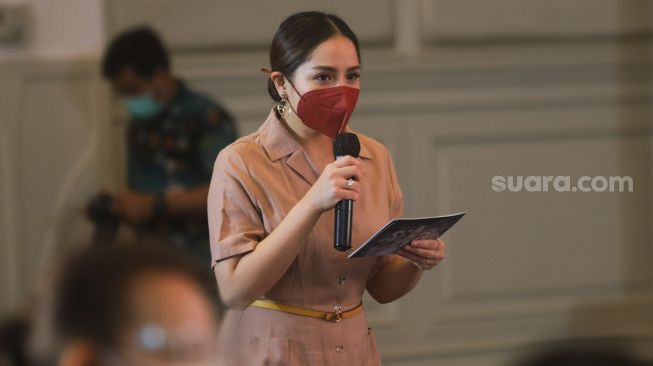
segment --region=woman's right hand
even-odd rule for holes
[[[321,211],[325,211],[331,209],[340,201],[345,199],[358,200],[360,193],[360,182],[363,176],[363,172],[361,162],[359,159],[349,156],[344,156],[327,165],[318,179],[304,197],[312,206]],[[348,178],[352,178],[354,181],[349,190],[348,186]]]

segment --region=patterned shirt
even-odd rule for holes
[[[208,96],[190,90],[182,81],[178,81],[178,90],[175,96],[156,117],[146,120],[131,120],[127,134],[128,153],[127,176],[129,189],[144,193],[163,193],[170,190],[195,188],[209,183],[211,179],[213,164],[220,150],[235,140],[237,133],[233,117],[223,108]],[[165,235],[173,244],[188,248],[196,255],[208,255],[208,228],[206,219],[194,218],[170,218],[152,225],[151,229],[164,227]]]

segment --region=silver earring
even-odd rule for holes
[[[285,119],[290,113],[291,108],[289,103],[287,94],[283,91],[281,94],[281,100],[277,105],[276,107],[279,114]]]

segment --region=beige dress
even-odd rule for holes
[[[240,139],[223,150],[216,160],[208,200],[209,223],[211,240],[212,264],[229,257],[244,254],[256,249],[256,245],[275,229],[289,211],[308,190],[319,176],[302,147],[291,135],[272,111],[258,131]],[[354,317],[337,322],[333,322],[249,306],[246,310],[228,310],[223,317],[221,335],[222,343],[220,349],[226,365],[256,366],[261,365],[381,365],[374,335],[368,325],[364,312]],[[330,210],[321,216],[293,263],[276,285],[264,297],[282,304],[333,312],[334,305],[346,310],[356,307],[361,301],[367,281],[383,262],[383,256],[348,260],[345,253],[333,249],[334,212]],[[390,155],[384,146],[372,139],[359,134],[361,145],[360,157],[365,171],[360,198],[354,205],[352,247],[357,247],[390,219],[401,216],[403,208],[403,198]]]

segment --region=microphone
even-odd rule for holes
[[[335,209],[334,242],[334,249],[341,251],[346,251],[351,249],[352,234],[353,200],[342,200],[336,204]],[[336,137],[333,147],[334,155],[336,159],[348,155],[355,157],[359,157],[360,149],[360,145],[358,137],[352,133],[339,133]]]

